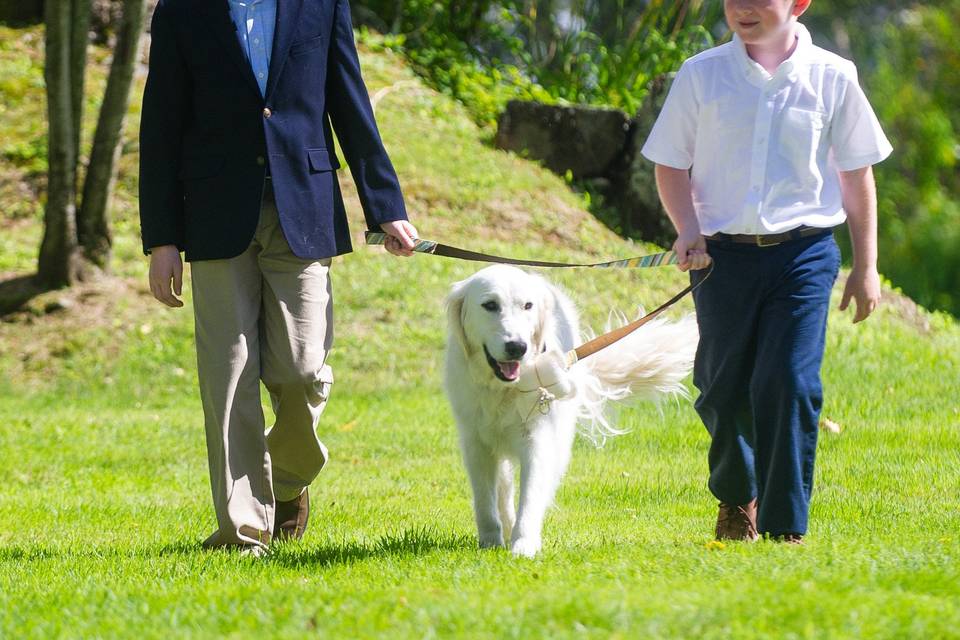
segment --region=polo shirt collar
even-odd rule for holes
[[[738,65],[747,79],[753,84],[761,87],[772,78],[785,76],[792,80],[797,79],[797,67],[806,60],[813,45],[811,35],[805,26],[798,22],[796,26],[797,44],[793,52],[778,68],[773,77],[758,63],[749,57],[744,43],[738,35],[734,34],[732,42]]]

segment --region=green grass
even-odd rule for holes
[[[112,277],[71,292],[51,293],[0,327],[0,638],[266,636],[385,637],[960,638],[960,355],[960,330],[952,319],[915,310],[897,295],[865,324],[854,326],[839,312],[831,317],[825,366],[825,415],[843,427],[841,434],[822,433],[809,539],[802,549],[772,543],[709,545],[716,505],[706,488],[707,436],[688,402],[626,409],[621,421],[633,431],[598,450],[579,440],[569,473],[546,522],[544,554],[531,562],[477,549],[468,488],[440,381],[444,327],[440,305],[448,285],[476,267],[424,255],[402,261],[362,247],[333,265],[337,338],[331,360],[338,379],[320,430],[333,458],[312,488],[312,524],[302,542],[280,545],[262,562],[198,547],[213,527],[189,309],[167,310],[148,297],[135,216],[135,145],[129,132],[114,211],[116,243]],[[633,255],[654,249],[623,242],[587,215],[561,179],[513,156],[490,149],[461,107],[434,92],[409,86],[389,94],[377,107],[383,134],[403,182],[413,218],[423,236],[513,255],[576,259]],[[599,328],[609,308],[657,304],[683,285],[675,269],[549,273],[579,301],[587,323]],[[22,100],[1,103],[0,139],[20,141],[42,130],[42,90],[22,78],[38,72],[22,58],[37,45],[19,45],[32,31],[0,29],[0,86],[28,87]],[[0,191],[0,273],[27,273],[33,266],[40,227],[37,215],[9,216],[8,191]],[[395,56],[380,53],[363,58],[370,91],[413,77]],[[363,228],[348,171],[341,174],[356,232]],[[0,171],[23,178],[28,172],[0,153]],[[66,300],[68,309],[44,314],[46,302]]]

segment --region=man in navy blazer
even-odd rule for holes
[[[407,218],[398,179],[381,140],[360,70],[347,0],[159,0],[152,20],[149,71],[144,95],[140,137],[140,216],[144,251],[150,255],[150,287],[156,299],[171,307],[181,307],[182,251],[191,263],[199,377],[217,529],[204,543],[210,547],[232,546],[260,556],[275,537],[302,537],[309,513],[308,486],[323,466],[328,455],[315,429],[334,380],[326,357],[332,341],[332,305],[329,278],[330,258],[352,250],[344,205],[335,172],[340,166],[334,147],[334,130],[355,181],[368,228],[388,233],[387,250],[396,255],[411,256],[416,231]],[[259,395],[261,380],[269,392],[277,419],[267,433]]]

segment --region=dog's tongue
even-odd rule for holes
[[[501,372],[506,379],[513,380],[518,377],[520,364],[521,363],[514,361],[508,362],[498,362]]]

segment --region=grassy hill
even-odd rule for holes
[[[137,99],[131,108],[114,209],[116,242],[112,276],[70,291],[49,293],[0,323],[0,592],[0,637],[190,637],[311,634],[339,637],[960,637],[960,399],[960,328],[949,316],[928,314],[895,293],[865,325],[852,326],[849,315],[832,313],[825,366],[825,416],[842,427],[841,433],[822,432],[809,542],[801,549],[770,543],[714,545],[710,541],[716,505],[706,488],[707,436],[688,402],[624,410],[621,421],[633,431],[598,450],[581,440],[545,530],[545,553],[534,562],[476,550],[468,486],[459,460],[453,423],[439,386],[445,323],[441,304],[449,284],[472,273],[477,266],[422,255],[403,261],[360,245],[361,213],[348,171],[340,172],[357,241],[355,253],[334,261],[335,343],[331,361],[338,379],[320,430],[333,458],[312,489],[315,511],[304,541],[279,547],[265,562],[200,551],[199,541],[213,528],[189,309],[167,310],[149,297],[136,220]],[[623,241],[592,218],[562,179],[521,158],[492,149],[461,107],[419,83],[399,58],[364,50],[364,68],[384,137],[403,184],[412,218],[423,237],[504,254],[567,260],[632,256],[656,249]],[[0,29],[0,278],[33,270],[40,234],[44,123],[40,31]],[[655,305],[683,286],[684,276],[672,269],[549,272],[578,301],[588,325],[601,326],[609,309]],[[90,96],[101,89],[105,72],[94,64],[90,72]]]

